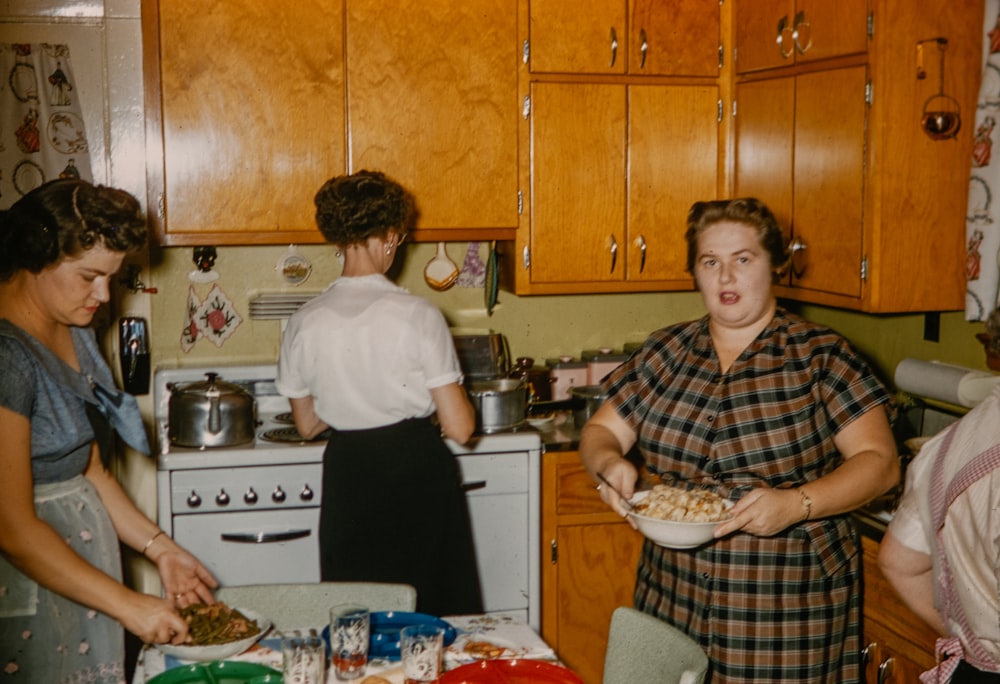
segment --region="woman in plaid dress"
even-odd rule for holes
[[[771,211],[755,199],[695,203],[687,219],[688,265],[708,310],[704,318],[659,329],[629,360],[604,379],[608,399],[584,428],[580,448],[582,461],[596,481],[599,473],[629,498],[635,490],[639,473],[623,455],[636,447],[649,477],[684,487],[709,489],[736,501],[731,519],[717,526],[715,541],[692,550],[672,550],[646,541],[637,571],[635,606],[678,627],[700,643],[711,659],[708,680],[714,683],[820,682],[838,684],[860,681],[860,543],[846,514],[896,486],[901,474],[885,407],[890,396],[848,342],[831,330],[810,323],[777,307],[771,285],[786,261],[783,237]],[[621,515],[625,513],[616,493],[599,487],[602,498]]]

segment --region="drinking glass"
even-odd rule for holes
[[[403,671],[405,684],[425,684],[429,682],[436,682],[442,673],[444,629],[436,626],[424,624],[404,627],[401,631],[401,652]]]
[[[316,636],[289,636],[283,638],[281,644],[283,664],[282,668],[283,680],[286,684],[324,684],[326,668],[326,652],[322,637]]]
[[[342,681],[357,679],[365,674],[368,658],[370,631],[370,613],[367,607],[356,604],[339,604],[330,609],[330,638],[332,666],[336,679]]]

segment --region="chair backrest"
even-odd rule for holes
[[[708,667],[708,657],[695,641],[679,630],[661,620],[630,607],[619,607],[614,611],[610,625],[603,677],[603,684],[634,684],[638,682],[655,682],[659,684],[698,684],[704,681]]]
[[[414,611],[417,597],[415,587],[405,584],[362,582],[319,582],[295,584],[269,584],[222,587],[215,592],[216,598],[233,607],[251,609],[270,619],[276,630],[281,630],[310,627],[321,628],[329,624],[329,609],[336,604],[347,603],[363,604],[373,611]]]

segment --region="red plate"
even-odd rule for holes
[[[439,684],[523,684],[540,683],[563,684],[584,684],[578,675],[567,668],[543,661],[523,659],[508,659],[504,660],[486,660],[468,664],[444,673],[439,680]]]

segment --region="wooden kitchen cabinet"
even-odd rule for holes
[[[542,636],[555,650],[560,660],[577,673],[588,684],[601,684],[610,617],[616,607],[633,605],[633,592],[638,559],[643,537],[603,503],[591,479],[581,464],[577,452],[550,452],[543,454],[541,516],[542,561],[541,576],[542,604]]]
[[[862,536],[864,579],[864,624],[863,643],[865,647],[865,681],[871,684],[911,684],[918,681],[919,674],[935,666],[934,650],[936,633],[903,604],[895,591],[879,570],[877,560],[879,543],[868,536]]]
[[[350,0],[334,3],[311,0],[280,6],[229,1],[206,4],[192,0],[143,0],[143,28],[147,96],[150,202],[157,235],[165,245],[318,243],[324,240],[315,227],[313,196],[324,181],[334,175],[366,168],[382,170],[415,192],[421,212],[415,240],[512,239],[518,223],[518,74],[517,0],[479,0],[431,7],[415,4],[390,12],[376,0]]]
[[[867,50],[868,22],[868,0],[841,0],[835,3],[824,0],[736,0],[734,25],[736,37],[735,65],[737,74],[853,54],[862,54]]]
[[[381,169],[409,188],[417,199],[420,212],[417,240],[501,239],[512,236],[518,225],[518,125],[521,111],[518,96],[517,0],[476,0],[458,3],[402,4],[388,12],[385,0],[347,0],[347,98],[349,117],[348,165],[352,169]]]
[[[142,10],[147,126],[147,173],[151,222],[162,245],[323,242],[314,222],[313,194],[328,177],[345,171],[345,139],[342,4],[310,0],[283,5],[280,11],[268,3],[220,2],[205,3],[201,0],[143,0]]]
[[[687,213],[693,201],[715,197],[719,189],[719,93],[716,85],[660,85],[546,82],[533,84],[531,91],[531,196],[530,231],[519,244],[524,266],[516,268],[519,291],[547,292],[691,289],[693,281],[687,272],[684,233]]]
[[[964,302],[965,217],[973,131],[964,126],[956,139],[932,140],[919,128],[925,102],[940,91],[940,71],[935,42],[923,48],[935,57],[924,61],[927,78],[917,78],[918,42],[941,36],[948,39],[943,89],[960,103],[964,117],[974,117],[978,80],[978,48],[963,37],[975,34],[983,19],[974,12],[951,12],[944,0],[919,7],[873,0],[869,16],[844,13],[853,23],[845,35],[873,26],[864,52],[806,61],[798,56],[793,64],[736,75],[734,117],[734,196],[757,196],[771,206],[791,239],[793,259],[777,294],[789,299],[874,313],[887,313],[961,309]],[[738,18],[747,6],[758,9],[768,4],[738,0],[735,10]],[[737,28],[737,52],[744,57],[745,30]],[[933,277],[907,278],[904,273],[933,274]]]
[[[716,0],[582,0],[575,2],[560,0],[530,0],[529,44],[530,66],[533,73],[547,73],[718,76],[720,67],[720,3]]]

